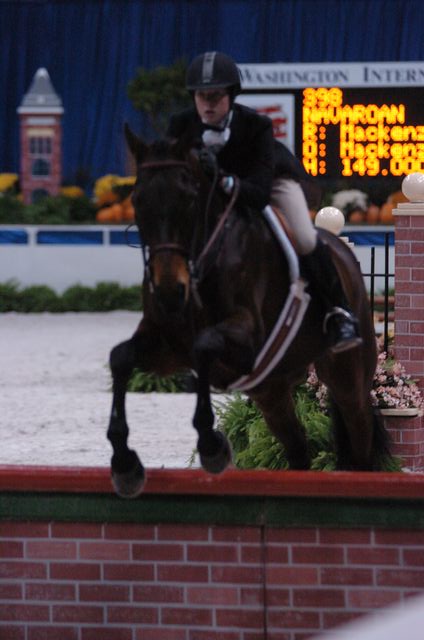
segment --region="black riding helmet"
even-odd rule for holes
[[[204,53],[194,58],[187,69],[186,80],[186,87],[189,92],[193,93],[197,90],[214,89],[227,89],[232,102],[241,91],[240,74],[237,66],[231,57],[223,53],[214,51]]]

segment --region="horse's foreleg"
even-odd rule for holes
[[[231,316],[216,325],[204,329],[195,340],[194,351],[198,375],[198,391],[196,408],[193,420],[193,424],[199,435],[197,446],[203,468],[212,473],[218,473],[224,470],[232,460],[231,448],[227,439],[223,433],[213,429],[214,416],[211,404],[209,374],[211,364],[217,359],[225,360],[226,365],[234,369],[238,376],[250,372],[254,362],[254,353],[252,341],[252,336],[254,324],[252,314],[246,309],[240,306]]]
[[[197,446],[202,466],[205,470],[211,473],[221,473],[231,461],[231,449],[227,439],[221,432],[213,429],[214,417],[210,395],[209,374],[210,362],[223,345],[222,337],[218,334],[204,333],[197,341],[195,345],[195,355],[198,375],[197,386],[197,401],[193,421],[193,425],[199,434]]]
[[[128,381],[136,363],[136,351],[134,338],[117,345],[112,350],[110,356],[110,364],[113,380],[113,398],[111,415],[107,435],[113,449],[113,453],[111,462],[112,480],[116,492],[123,497],[134,497],[141,493],[144,483],[144,469],[135,451],[128,448],[127,441],[129,433],[125,410],[125,398]]]

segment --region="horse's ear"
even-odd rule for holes
[[[146,146],[142,141],[131,129],[127,123],[125,123],[124,128],[125,137],[129,148],[132,154],[138,162],[140,160],[146,147]]]

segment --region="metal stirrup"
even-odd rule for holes
[[[354,320],[351,314],[346,310],[340,307],[333,307],[333,309],[326,314],[323,323],[323,331],[326,335],[328,331],[328,323],[331,318],[338,315],[342,315],[343,316],[352,323],[354,323]]]

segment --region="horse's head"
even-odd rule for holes
[[[161,141],[147,145],[126,127],[126,136],[129,147],[137,163],[137,176],[132,198],[135,211],[135,217],[144,252],[146,280],[157,301],[166,313],[177,313],[182,311],[189,298],[190,290],[190,269],[196,225],[199,218],[199,173],[198,164],[190,153],[190,146],[188,142],[176,143]]]

